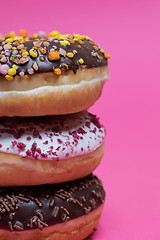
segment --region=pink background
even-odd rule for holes
[[[98,102],[93,106],[91,110],[98,115],[105,126],[107,131],[106,148],[106,152],[101,164],[95,172],[103,181],[107,194],[107,199],[102,218],[98,230],[87,240],[156,240],[160,239],[160,178],[159,174],[160,162],[159,140],[160,136],[160,53],[160,1],[151,0],[153,1],[141,0],[137,1],[95,0],[90,1],[84,0],[78,1],[74,0],[40,1],[18,1],[5,1],[1,2],[1,32],[4,34],[11,30],[17,31],[22,28],[28,29],[30,34],[42,30],[48,32],[56,29],[63,33],[71,33],[75,32],[88,35],[103,47],[112,56],[109,61],[110,77],[110,81],[105,84],[102,96]]]

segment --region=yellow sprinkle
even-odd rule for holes
[[[16,70],[14,68],[10,68],[8,71],[8,75],[12,76],[16,74]]]
[[[78,60],[80,64],[83,64],[84,62],[85,61],[81,58]]]
[[[61,45],[65,46],[66,45],[70,45],[70,42],[66,40],[62,40],[64,41],[60,41]]]
[[[36,50],[34,49],[30,49],[29,53],[31,54],[29,55],[35,58],[39,55],[38,54]]]
[[[106,52],[102,49],[99,50],[103,53]]]
[[[13,39],[11,38],[7,38],[5,41],[5,43],[9,43],[13,42]]]
[[[50,33],[51,37],[55,37],[55,36],[59,35],[59,32],[57,31],[53,31]]]
[[[16,47],[12,47],[12,50],[16,50],[17,48]]]
[[[88,40],[91,40],[91,38],[85,35],[83,35],[84,38]]]
[[[71,52],[69,52],[66,54],[68,58],[73,58],[74,56],[75,55]]]
[[[15,36],[15,32],[9,32],[6,36],[6,38],[13,38]]]
[[[28,52],[26,51],[25,50],[22,54],[22,56],[28,56]]]
[[[13,76],[6,75],[5,78],[9,81],[13,80]]]
[[[13,69],[17,70],[18,69],[17,65],[13,64],[12,67]]]
[[[14,41],[19,40],[23,38],[22,36],[15,36],[13,39]]]
[[[78,41],[79,39],[75,37],[73,39],[74,41]]]
[[[79,34],[74,34],[74,37],[78,39],[79,40],[83,40],[84,38],[84,36]]]

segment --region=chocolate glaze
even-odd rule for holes
[[[28,54],[29,60],[26,64],[17,64],[18,67],[16,75],[23,71],[26,74],[28,74],[28,69],[31,68],[33,69],[33,64],[36,62],[38,65],[38,69],[33,73],[39,73],[52,72],[54,68],[59,68],[64,71],[72,70],[75,74],[79,67],[84,67],[88,68],[105,66],[109,63],[105,56],[103,52],[99,51],[102,49],[97,45],[96,45],[90,40],[84,38],[82,43],[78,41],[74,41],[68,45],[63,46],[60,42],[63,41],[53,37],[46,40],[38,40],[41,44],[41,48],[46,48],[46,54],[42,54],[38,47],[37,49],[38,55],[35,59]],[[59,52],[60,48],[66,51],[66,53],[71,52],[75,53],[73,59],[66,56],[60,55],[59,60],[50,61],[48,58],[48,55],[51,49],[56,49],[54,50]],[[17,57],[11,58],[14,50],[7,50],[9,53],[7,57],[5,54],[3,47],[0,53],[6,56],[7,60],[7,62],[1,64],[7,64],[11,68],[13,64],[15,64],[14,59],[20,60]],[[27,52],[34,47],[35,39],[30,39],[24,43],[24,48]],[[15,41],[11,43],[12,47],[16,47],[20,44]],[[80,65],[79,60],[81,57],[84,61],[84,63]],[[0,42],[0,46],[4,47],[5,42]],[[66,68],[61,65],[65,64],[69,67]],[[21,55],[21,51],[17,49],[19,55]],[[42,57],[44,57],[44,61],[39,60]],[[71,40],[74,38],[71,34],[70,39]],[[46,46],[46,42],[48,45],[50,46]]]
[[[64,222],[87,214],[97,208],[103,203],[105,198],[105,193],[101,182],[95,175],[94,177],[92,174],[84,178],[70,182],[57,184],[37,186],[25,187],[18,187],[0,188],[0,229],[6,229],[11,231],[18,230],[28,230],[32,228],[38,228],[42,230],[44,226],[45,227],[55,224]]]

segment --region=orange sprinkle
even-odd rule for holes
[[[26,42],[27,41],[23,38],[21,39],[19,39],[19,43],[21,44]]]
[[[44,58],[44,57],[41,56],[40,59],[42,61],[46,60]]]
[[[73,43],[75,42],[71,39],[69,39],[67,40],[71,43]]]
[[[54,74],[59,75],[61,74],[61,69],[60,68],[56,68],[52,71],[54,71]]]
[[[106,59],[109,59],[110,57],[110,55],[105,52],[104,51],[104,55]]]
[[[40,46],[39,50],[42,54],[46,54],[46,49],[41,47]]]
[[[76,45],[80,48],[82,47],[80,45]]]
[[[45,37],[47,39],[52,36],[49,34]]]
[[[85,43],[81,40],[79,40],[77,41],[81,44],[83,44]]]
[[[101,60],[103,59],[99,54],[98,58]]]
[[[50,51],[50,52],[48,56],[48,59],[51,61],[55,60],[59,60],[60,56],[60,53],[54,50]]]
[[[22,54],[23,52],[27,52],[26,51],[25,49],[21,49]]]
[[[24,37],[23,38],[27,37],[27,31],[23,29],[21,30],[20,31],[20,36]]]
[[[98,47],[97,46],[93,46],[93,48],[97,51],[98,51]]]

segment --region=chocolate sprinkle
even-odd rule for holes
[[[105,193],[102,185],[99,179],[91,174],[84,178],[70,182],[57,184],[45,185],[40,186],[18,187],[7,187],[9,188],[1,187],[0,190],[0,200],[1,204],[0,209],[0,229],[7,229],[10,231],[20,231],[32,229],[37,228],[41,230],[45,227],[73,219],[89,213],[102,204],[105,198]],[[82,186],[88,186],[88,188],[83,189]],[[70,190],[74,188],[74,192]],[[45,198],[47,194],[48,198]]]

